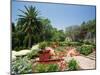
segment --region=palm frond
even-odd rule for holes
[[[26,12],[22,10],[18,9],[20,11],[24,14],[28,16],[29,14]]]
[[[21,15],[17,15],[20,17],[25,18],[27,16]]]
[[[28,10],[27,6],[24,6],[27,12],[29,13],[29,8]]]

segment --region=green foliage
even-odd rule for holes
[[[93,49],[93,46],[91,45],[85,45],[85,44],[81,46],[78,48],[78,51],[82,54],[87,55],[91,53],[92,53]]]
[[[59,68],[57,64],[37,64],[35,67],[35,72],[50,72],[59,71]]]
[[[76,46],[81,46],[83,44],[79,42],[70,42],[69,45]]]
[[[47,42],[43,41],[45,42],[41,42],[39,45],[40,50],[41,49],[45,49],[46,45],[47,47]]]
[[[22,14],[20,14],[18,15],[18,19],[16,24],[14,27],[14,23],[12,23],[12,27],[13,31],[11,32],[13,32],[12,37],[12,47],[13,51],[17,46],[18,48],[21,47],[26,46],[24,47],[29,48],[33,45],[40,42],[47,41],[53,41],[58,40],[56,41],[61,41],[65,40],[65,35],[63,30],[57,30],[57,28],[53,28],[49,19],[40,17],[38,13],[38,11],[36,7],[28,6],[30,7],[25,6],[25,10],[20,10]],[[15,29],[16,31],[16,32],[14,31]]]
[[[48,68],[48,72],[60,71],[59,70],[59,68],[57,64],[50,64]]]
[[[92,33],[91,34],[91,38],[90,39],[94,38],[96,34],[96,19],[91,20],[86,22],[83,22],[82,25],[81,23],[79,27],[78,25],[67,27],[65,31],[67,37],[69,37],[74,41],[84,40],[87,35],[88,32]]]
[[[65,42],[60,42],[59,45],[62,46],[66,46],[67,43],[64,41]]]
[[[15,60],[17,61],[13,61],[12,64],[12,69],[11,67],[12,71],[12,74],[18,75],[19,74],[32,73],[32,66],[28,59],[26,57],[22,58],[20,57]]]
[[[75,59],[71,59],[68,63],[68,70],[72,70],[70,71],[74,70],[78,70],[79,68],[77,61]]]
[[[65,42],[60,42],[60,46],[81,46],[83,44],[80,42],[69,42],[63,41]]]
[[[39,12],[38,11],[36,8],[37,7],[29,6],[30,7],[25,6],[25,10],[20,10],[22,14],[18,15],[19,16],[18,21],[20,21],[22,25],[22,27],[21,31],[25,32],[26,34],[27,37],[28,35],[28,47],[30,48],[32,45],[32,34],[37,34],[35,33],[33,33],[37,31],[37,33],[40,32],[41,32],[40,26],[42,29],[40,22],[40,20],[39,22],[37,17]],[[33,29],[32,30],[32,28],[33,28]]]
[[[53,38],[52,36],[51,41],[64,41],[65,39],[65,34],[63,30],[58,30],[55,28],[52,30],[53,34]]]
[[[28,59],[33,59],[39,56],[38,55],[39,50],[35,49],[37,50],[32,50],[31,52],[27,54]]]
[[[86,39],[88,40],[83,40],[84,44],[88,44],[88,45],[92,44],[91,40],[90,40]]]

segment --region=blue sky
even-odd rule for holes
[[[76,25],[80,25],[83,21],[87,21],[95,18],[96,16],[96,10],[95,6],[78,5],[62,4],[58,4],[44,3],[28,2],[13,1],[12,4],[12,21],[15,22],[16,22],[16,18],[17,19],[19,14],[21,14],[21,13],[18,9],[24,10],[24,8],[25,10],[24,5],[28,6],[31,5],[36,7],[40,13],[39,12],[39,16],[40,16],[50,19],[52,26],[57,28],[60,29],[66,29],[64,28],[69,26]]]

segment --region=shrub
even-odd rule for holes
[[[32,73],[32,66],[30,62],[29,64],[29,61],[26,57],[22,58],[20,57],[16,59],[17,60],[12,62],[12,65],[11,70],[12,68],[12,74],[17,75],[19,74]]]
[[[74,70],[78,70],[79,68],[77,61],[75,59],[71,59],[68,63],[68,70],[72,70],[70,71]]]
[[[48,66],[47,70],[49,72],[59,71],[59,68],[57,64],[49,64],[49,68]]]
[[[37,64],[34,69],[36,73],[37,72],[46,72],[47,68],[47,66],[42,64]]]
[[[92,53],[93,49],[92,51],[93,47],[92,45],[83,45],[79,47],[78,50],[81,54],[87,55],[91,53]]]
[[[45,42],[40,43],[39,46],[40,49],[45,49],[46,45],[47,47],[47,42],[43,41]]]
[[[28,59],[32,59],[39,56],[38,55],[39,50],[35,49],[37,50],[32,50],[31,52],[27,54]]]
[[[57,64],[37,64],[35,67],[35,72],[50,72],[59,71],[59,68]]]

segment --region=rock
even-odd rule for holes
[[[32,51],[30,50],[23,50],[16,52],[17,51],[12,51],[12,55],[13,57],[17,56],[21,56],[26,55]]]
[[[17,52],[16,51],[12,51],[12,61],[16,60],[16,54]]]
[[[16,56],[21,56],[26,55],[32,51],[30,50],[20,50],[22,51],[18,51],[16,54]]]
[[[13,54],[12,55],[12,61],[15,61],[16,60],[16,56]]]

